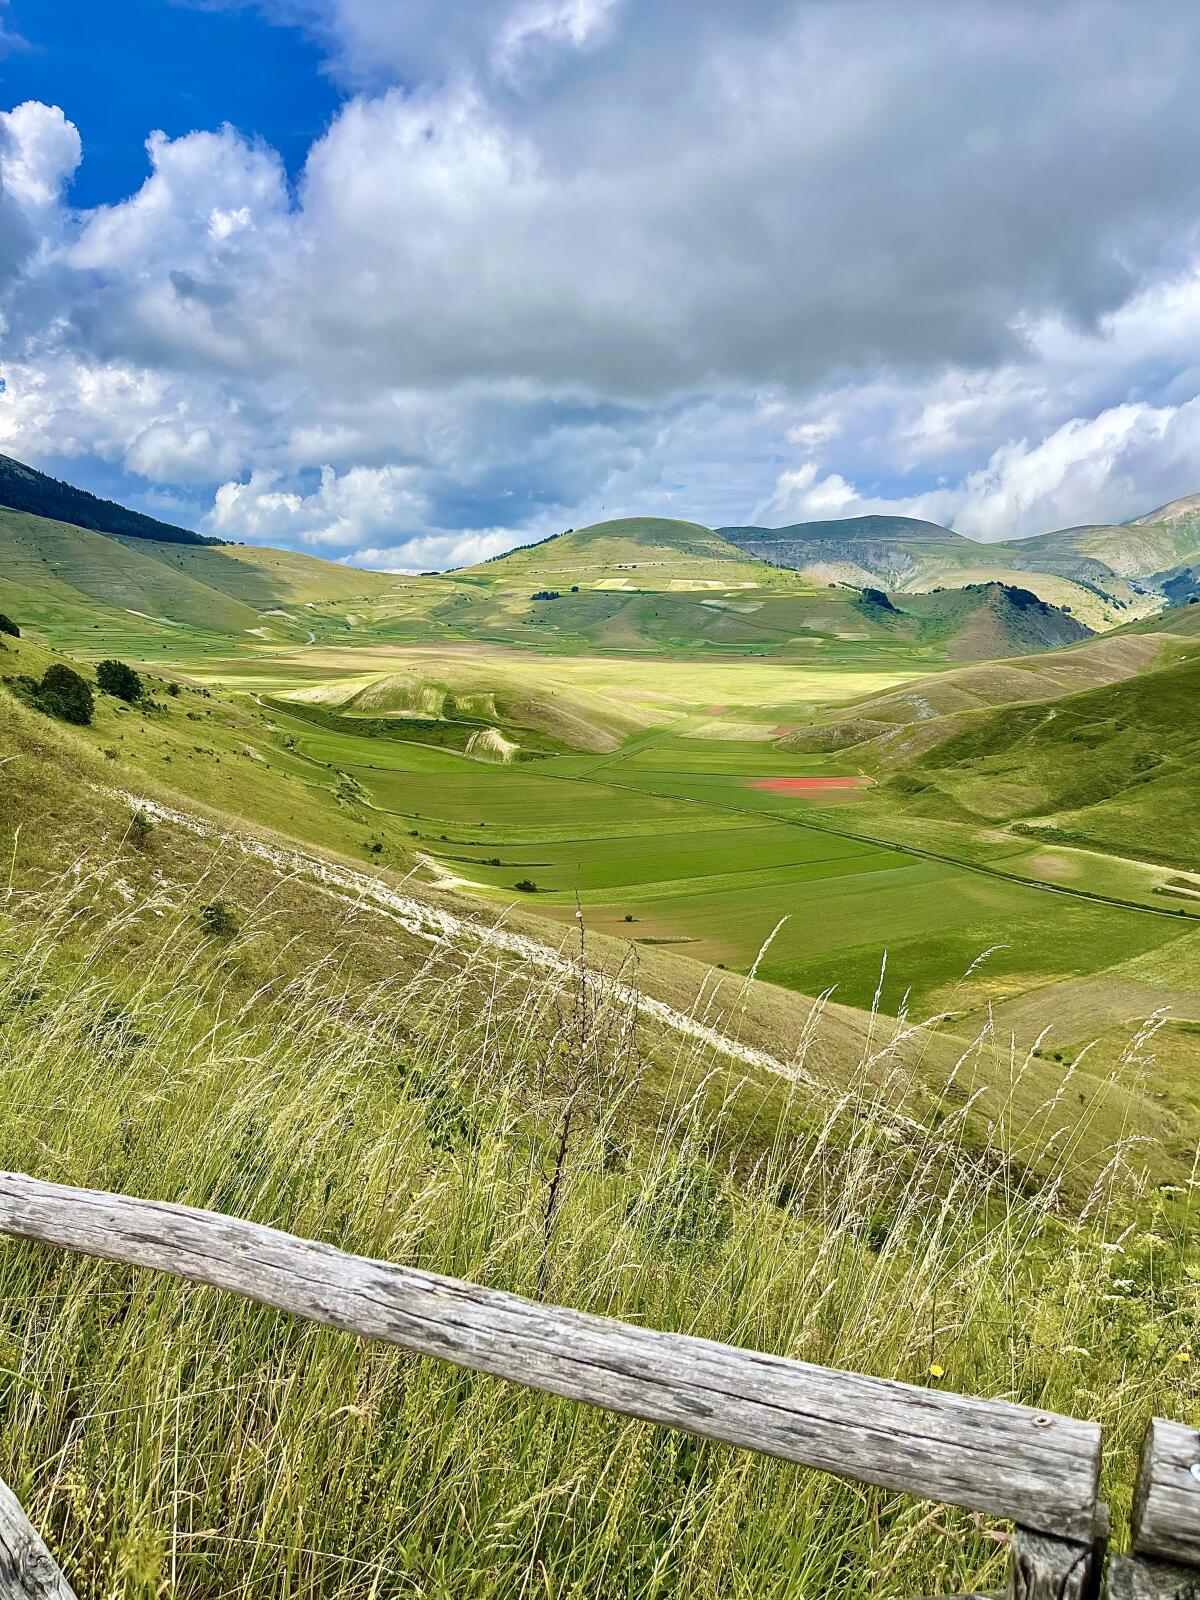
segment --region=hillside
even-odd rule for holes
[[[0,455],[0,506],[84,528],[94,532],[192,546],[216,545],[223,542],[129,509],[49,476],[9,457]]]
[[[970,541],[942,526],[913,518],[872,515],[853,518],[805,522],[774,529],[750,526],[730,527],[717,530],[731,543],[760,559],[807,573],[817,579],[901,589],[932,567],[940,569],[966,561],[977,547]]]
[[[889,608],[898,628],[911,628],[920,644],[938,644],[952,660],[995,660],[1074,645],[1092,636],[1091,630],[1061,608],[1049,605],[1026,588],[992,582],[945,589],[873,600],[878,591],[867,590],[860,605],[864,611],[877,616]]]
[[[0,510],[0,608],[56,645],[88,655],[113,653],[173,658],[212,648],[230,637],[250,641],[296,640],[341,626],[354,601],[368,601],[390,591],[395,580],[294,553],[242,546],[192,545],[102,534],[79,526],[11,510]]]
[[[1046,570],[1102,585],[1111,573],[1130,581],[1152,580],[1157,573],[1200,558],[1200,517],[1166,508],[1124,525],[1088,525],[1065,529],[1030,538],[1006,541],[992,548],[1005,552],[1017,565],[1034,570]]]
[[[1200,649],[1170,646],[1161,665],[1123,681],[1042,705],[1018,705],[986,715],[909,763],[892,783],[925,812],[943,808],[990,822],[1016,823],[1036,837],[1172,864],[1191,873],[1200,868],[1200,725],[1195,712],[1200,700]],[[1187,896],[1200,904],[1200,878]]]

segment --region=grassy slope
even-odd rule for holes
[[[349,633],[356,604],[372,605],[391,590],[393,580],[385,575],[361,572],[293,553],[238,546],[195,546],[110,536],[20,512],[0,509],[0,607],[50,642],[81,655],[98,656],[114,653],[150,661],[202,659],[226,640],[237,644],[299,642],[314,632],[319,638]]]
[[[1199,1332],[1187,1275],[1187,1212],[1162,1197],[1147,1210],[1115,1172],[1096,1193],[1086,1227],[1060,1220],[1056,1170],[1041,1185],[1010,1184],[1007,1163],[964,1160],[960,1134],[968,1071],[945,1083],[938,1132],[903,1131],[862,1097],[788,1108],[753,1160],[739,1159],[742,1084],[716,1105],[679,1092],[648,1125],[632,1113],[643,1068],[615,996],[519,988],[487,958],[455,975],[445,959],[379,986],[369,932],[343,911],[339,960],[306,961],[284,937],[297,886],[284,886],[233,941],[200,934],[197,899],[168,886],[143,899],[135,850],[109,868],[0,906],[0,1133],[7,1165],[62,1181],[227,1210],[355,1250],[530,1294],[544,1272],[550,1297],[573,1306],[805,1359],[1098,1417],[1106,1425],[1105,1496],[1123,1533],[1140,1433],[1149,1414],[1185,1416],[1196,1399],[1188,1356]],[[382,1593],[501,1600],[560,1594],[644,1600],[787,1600],[799,1592],[891,1600],[923,1591],[995,1587],[1006,1550],[964,1514],[857,1488],[402,1354],[208,1291],[21,1243],[0,1251],[0,1466],[82,1594],[189,1600],[373,1600]],[[546,1188],[568,1103],[574,1106],[568,1167],[547,1241]],[[686,1086],[704,1067],[685,1051],[676,1065]],[[1025,1113],[1004,1106],[996,1137]],[[1072,1164],[1071,1137],[1057,1142],[1059,1165]]]
[[[928,781],[929,788],[916,791],[923,806],[943,800],[986,821],[1031,821],[1081,844],[1135,856],[1145,854],[1188,869],[1200,866],[1200,732],[1195,719],[1200,686],[1200,653],[1195,646],[1172,642],[1157,670],[1045,705],[1021,706],[993,713],[918,758],[904,770],[908,784]]]

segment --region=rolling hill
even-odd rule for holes
[[[669,588],[673,583],[691,580],[725,582],[738,575],[737,569],[745,569],[760,583],[769,579],[759,562],[718,533],[697,523],[671,519],[630,517],[602,522],[579,530],[571,530],[463,570],[497,583],[534,578],[539,582],[565,584],[602,581],[622,582],[621,573],[636,574],[640,586]]]
[[[970,722],[951,737],[915,758],[890,782],[921,809],[1009,824],[1039,839],[1171,864],[1193,874],[1200,869],[1200,726],[1194,711],[1200,700],[1200,649],[1173,645],[1153,670],[1046,704],[1009,706]],[[1200,879],[1178,882],[1179,893],[1200,906]]]
[[[0,509],[0,608],[58,646],[91,656],[113,653],[160,656],[183,652],[188,644],[207,650],[223,639],[296,641],[341,626],[355,602],[369,601],[391,590],[393,578],[324,562],[306,555],[247,546],[188,544],[107,534],[24,512]]]

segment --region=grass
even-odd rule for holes
[[[627,1005],[615,991],[560,980],[529,988],[484,952],[448,967],[444,951],[401,978],[365,976],[352,935],[316,962],[278,957],[275,899],[242,917],[235,938],[205,936],[198,913],[213,884],[122,902],[103,862],[0,907],[0,1138],[5,1166],[49,1178],[219,1208],[351,1248],[531,1294],[541,1278],[555,1301],[809,1359],[1100,1418],[1109,1432],[1107,1496],[1124,1523],[1138,1433],[1150,1413],[1194,1417],[1197,1326],[1188,1195],[1144,1195],[1118,1154],[1074,1215],[1061,1204],[1078,1137],[1062,1114],[1071,1072],[1036,1120],[1048,1157],[1043,1183],[1011,1182],[1003,1153],[1017,1120],[1001,1111],[989,1155],[973,1155],[953,1080],[928,1131],[908,1129],[859,1091],[815,1105],[801,1094],[751,1142],[732,1081],[714,1107],[688,1071],[651,1121],[633,1112],[643,1065]],[[27,1505],[82,1595],[227,1600],[557,1596],[898,1596],[997,1584],[1005,1550],[966,1515],[850,1485],[554,1400],[306,1325],[205,1290],[19,1243],[0,1244],[0,1472]],[[579,1112],[547,1247],[547,1190],[567,1105]],[[1003,1069],[1016,1085],[1035,1063],[1017,1055]]]

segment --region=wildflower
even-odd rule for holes
[[[1175,1359],[1177,1363],[1186,1365],[1190,1363],[1192,1359],[1190,1349],[1182,1348],[1175,1353]]]
[[[945,1370],[943,1366],[937,1363],[932,1363],[929,1368],[929,1374],[935,1379],[941,1379],[945,1374]]]

